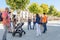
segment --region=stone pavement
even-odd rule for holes
[[[14,37],[12,37],[12,34],[8,33],[7,40],[60,40],[60,25],[59,21],[49,21],[47,25],[48,30],[44,35],[42,32],[42,35],[37,37],[36,36],[36,30],[27,30],[27,24],[26,22],[24,26],[23,27],[23,28],[26,32],[26,35],[24,35],[20,38],[19,36],[18,38],[18,34]],[[2,39],[2,37],[4,30],[2,29],[4,29],[1,23],[0,26],[0,40]]]

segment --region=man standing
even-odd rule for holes
[[[46,13],[43,13],[42,19],[42,23],[44,28],[43,34],[44,33],[47,31],[46,23],[47,25],[47,18]]]
[[[36,22],[36,18],[37,17],[33,16],[33,30],[34,30]]]
[[[10,19],[8,15],[9,11],[8,7],[7,9],[6,7],[5,10],[2,14],[3,21],[3,25],[5,30],[4,29],[3,39],[1,40],[8,40],[6,38],[7,36],[8,28],[10,25]]]
[[[32,29],[31,26],[31,19],[32,18],[28,17],[28,30],[31,29]]]

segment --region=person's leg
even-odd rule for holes
[[[31,22],[30,25],[30,29],[32,29],[31,26]]]
[[[38,34],[41,35],[41,34],[40,23],[38,26]]]
[[[22,28],[22,33],[23,31],[25,35],[26,33]]]
[[[33,31],[35,27],[35,23],[33,23]]]
[[[37,32],[36,36],[39,36],[38,25],[36,22],[36,32]]]
[[[11,22],[11,27],[12,33],[14,31],[13,22]]]
[[[46,32],[47,30],[47,26],[45,22]]]
[[[11,22],[10,25],[8,28],[8,33],[11,33]]]
[[[29,29],[29,22],[28,24],[28,31]]]
[[[5,28],[2,40],[7,40],[7,37],[6,39],[7,35],[7,30],[8,30],[6,25],[4,25],[4,30]]]
[[[33,24],[33,28],[31,29],[34,29],[34,22]]]
[[[46,29],[46,27],[45,22],[43,25],[44,29],[43,33],[45,33]]]

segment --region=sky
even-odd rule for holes
[[[39,4],[40,4],[44,3],[50,5],[48,6],[53,5],[54,5],[57,10],[60,11],[60,0],[30,0],[30,3],[35,2]],[[8,6],[5,1],[6,0],[0,0],[0,8],[4,8]]]

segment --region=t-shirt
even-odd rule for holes
[[[3,22],[4,25],[9,25],[10,23],[10,19],[7,12],[3,12],[2,14]]]
[[[41,18],[38,16],[36,16],[36,23],[40,24],[40,22]]]
[[[47,16],[45,14],[42,18],[42,23],[46,23],[47,21]]]
[[[28,19],[28,23],[31,23],[31,19]]]

